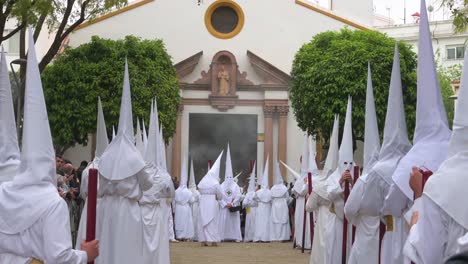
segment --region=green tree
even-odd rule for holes
[[[448,67],[443,67],[439,65],[437,69],[440,84],[441,92],[446,111],[449,124],[450,128],[452,126],[454,115],[454,92],[451,84],[455,81],[460,81],[461,76],[462,72],[462,67],[459,63]]]
[[[122,40],[114,40],[104,39],[94,36],[90,42],[73,49],[68,49],[43,71],[42,75],[51,128],[55,146],[57,151],[62,153],[68,148],[77,144],[87,144],[88,134],[96,131],[97,97],[101,97],[108,131],[110,134],[113,125],[117,126],[118,122],[123,80],[124,65],[125,57],[128,59],[134,119],[136,125],[136,118],[143,118],[148,126],[151,100],[156,97],[158,105],[159,119],[163,126],[165,139],[170,138],[174,133],[180,99],[179,90],[176,74],[171,58],[166,51],[162,40],[142,40],[131,35]]]
[[[455,28],[455,32],[460,33],[465,32],[468,26],[468,2],[465,0],[466,1],[454,0],[443,0],[442,2],[442,6],[447,6],[452,13],[453,24]]]
[[[368,60],[371,64],[374,93],[379,128],[381,135],[384,127],[386,108],[393,58],[395,40],[375,31],[352,30],[345,28],[338,32],[328,31],[317,35],[308,43],[304,44],[296,54],[292,69],[292,81],[290,96],[296,119],[300,128],[322,141],[329,138],[333,123],[333,117],[335,113],[340,114],[341,126],[343,126],[348,94],[353,97],[353,135],[355,140],[363,140],[364,130],[365,104]],[[401,65],[401,72],[407,124],[410,136],[414,130],[415,120],[416,90],[416,55],[411,49],[409,45],[398,42]]]

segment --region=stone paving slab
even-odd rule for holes
[[[224,243],[218,244],[218,247],[202,247],[200,243],[190,242],[181,242],[179,243],[171,243],[171,264],[242,264],[246,263],[259,264],[308,264],[310,255],[309,252],[302,254],[300,250],[292,250],[292,243]]]

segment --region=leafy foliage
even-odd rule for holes
[[[345,28],[338,32],[328,31],[317,35],[308,43],[304,44],[295,56],[292,69],[292,84],[290,92],[290,97],[296,119],[300,128],[322,141],[329,138],[332,129],[334,113],[340,114],[341,126],[343,126],[348,94],[353,97],[353,136],[355,140],[363,140],[364,132],[365,104],[368,60],[371,64],[375,102],[379,128],[381,135],[383,131],[392,65],[395,41],[383,34],[375,31],[352,30]],[[416,90],[416,55],[411,49],[409,45],[398,42],[401,64],[401,73],[407,124],[410,136],[414,130],[415,120]]]
[[[104,39],[94,36],[90,42],[73,49],[68,49],[50,65],[45,69],[42,75],[54,144],[62,152],[67,148],[77,144],[87,144],[88,134],[96,131],[97,98],[101,97],[109,136],[114,124],[117,129],[122,91],[125,58],[128,58],[134,121],[136,125],[136,118],[143,118],[148,126],[151,100],[156,97],[158,105],[159,119],[162,124],[166,140],[174,134],[180,98],[176,72],[171,59],[167,53],[162,40],[142,40],[131,35],[122,40],[114,40]]]
[[[463,0],[443,0],[442,2],[442,6],[446,6],[447,7],[451,10],[452,14],[453,24],[455,27],[455,32],[460,33],[465,32],[468,26],[468,2]]]
[[[452,127],[453,120],[454,116],[454,100],[452,97],[454,93],[452,86],[452,81],[459,81],[461,77],[462,71],[462,66],[459,64],[458,64],[447,67],[438,66],[437,71],[440,84],[441,92],[446,111],[447,115],[448,122],[450,127]]]

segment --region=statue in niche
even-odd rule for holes
[[[219,85],[219,95],[224,96],[229,94],[230,86],[230,78],[229,73],[225,68],[223,64],[221,67],[221,69],[218,73]]]

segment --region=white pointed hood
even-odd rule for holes
[[[414,194],[409,184],[410,174],[413,166],[423,166],[434,172],[438,169],[440,165],[447,157],[448,142],[452,133],[448,127],[445,109],[443,103],[434,61],[431,37],[425,2],[421,0],[421,15],[419,25],[419,35],[417,87],[416,124],[413,140],[413,146],[400,162],[392,177],[397,187],[406,195],[408,199],[413,200]]]
[[[56,177],[55,156],[44,97],[32,34],[32,30],[29,30],[29,42],[27,62],[24,102],[23,130],[21,160],[18,173],[11,182],[7,182],[0,185],[0,209],[1,215],[0,228],[0,232],[7,234],[16,234],[22,232],[38,221],[52,206],[56,206],[64,200],[58,195]]]
[[[226,154],[225,171],[225,176],[224,180],[223,185],[227,185],[229,186],[234,182],[233,178],[232,161],[231,163],[230,147],[228,143]]]
[[[269,183],[268,174],[269,176],[269,156],[267,156],[267,158],[263,172],[263,174],[261,180],[261,189],[268,189],[270,188]]]
[[[397,43],[396,42],[390,85],[383,139],[382,146],[379,155],[379,160],[370,171],[378,175],[390,185],[393,183],[392,176],[401,158],[408,152],[411,147],[411,144],[408,139],[403,100],[400,67],[400,63]]]
[[[103,154],[99,163],[100,174],[108,180],[122,180],[135,175],[146,166],[143,157],[134,144],[134,137],[131,100],[130,86],[127,61],[125,61],[125,67],[121,105],[117,137],[111,142],[106,150]]]
[[[142,119],[142,127],[143,145],[144,149],[143,153],[147,152],[146,151],[147,146],[148,142],[147,132],[146,129],[144,119]]]
[[[15,116],[8,69],[5,53],[2,46],[1,64],[0,69],[0,183],[7,181],[12,180],[20,163],[20,154],[18,144]]]
[[[256,189],[255,186],[256,179],[255,181],[256,175],[256,160],[255,162],[249,179],[249,183],[247,192],[255,192]]]
[[[371,68],[369,62],[368,67],[367,89],[366,96],[365,122],[364,145],[363,170],[362,175],[366,178],[368,172],[374,165],[378,160],[380,149],[380,142],[375,105],[372,82]]]
[[[315,176],[318,174],[318,169],[316,161],[316,143],[310,135],[308,138],[308,172],[312,173],[314,177]]]
[[[223,152],[220,153],[220,154],[213,165],[199,183],[197,188],[201,191],[205,189],[210,189],[217,185],[219,185],[220,181],[220,176],[219,178],[220,171],[221,159]]]
[[[142,137],[141,128],[140,123],[138,118],[137,121],[137,131],[135,137],[135,145],[138,150],[142,156],[143,154],[144,156],[144,145]]]
[[[148,136],[148,141],[146,149],[144,158],[146,163],[151,164],[155,166],[157,165],[157,154],[158,150],[159,134],[157,131],[157,126],[158,126],[155,120],[155,118],[153,110],[153,105],[152,103],[150,118]]]
[[[274,166],[274,185],[278,185],[279,184],[283,185],[283,177],[282,177],[280,169],[279,164],[276,160]]]
[[[106,149],[108,145],[108,140],[105,122],[102,106],[101,100],[99,96],[98,98],[98,112],[97,119],[96,140],[96,145],[95,158],[100,158]]]
[[[468,184],[468,178],[467,174],[468,168],[468,79],[468,67],[464,67],[461,79],[461,86],[459,92],[454,116],[452,136],[449,143],[448,155],[448,159],[443,162],[437,172],[429,178],[424,189],[424,193],[452,218],[466,229],[468,229],[468,208],[464,202],[466,199],[466,187]],[[465,54],[464,65],[468,65],[468,49]]]
[[[353,174],[353,168],[354,164],[353,159],[353,149],[352,126],[352,98],[348,96],[348,101],[345,121],[344,126],[342,139],[340,147],[339,152],[338,168],[340,175],[346,170],[348,170]]]
[[[189,189],[194,190],[196,190],[196,185],[194,171],[193,160],[191,160],[190,170],[189,185]]]
[[[160,126],[159,131],[159,148],[158,157],[160,168],[167,171],[166,154],[166,148],[163,134],[163,130],[162,126]]]
[[[290,167],[285,163],[282,161],[279,162],[288,170],[290,174],[294,177],[295,181],[301,180],[302,182],[302,176],[300,174]]]
[[[182,189],[187,188],[188,175],[187,166],[187,160],[185,156],[181,167],[181,174],[180,183],[178,188]]]
[[[306,177],[308,172],[309,148],[308,136],[307,133],[305,135],[304,133],[303,148],[301,159],[301,175],[302,177]]]
[[[333,127],[331,137],[329,143],[329,147],[324,167],[320,176],[320,180],[326,180],[331,173],[336,170],[336,169],[338,165],[338,155],[339,141],[338,143],[339,135],[339,115],[335,115]]]

